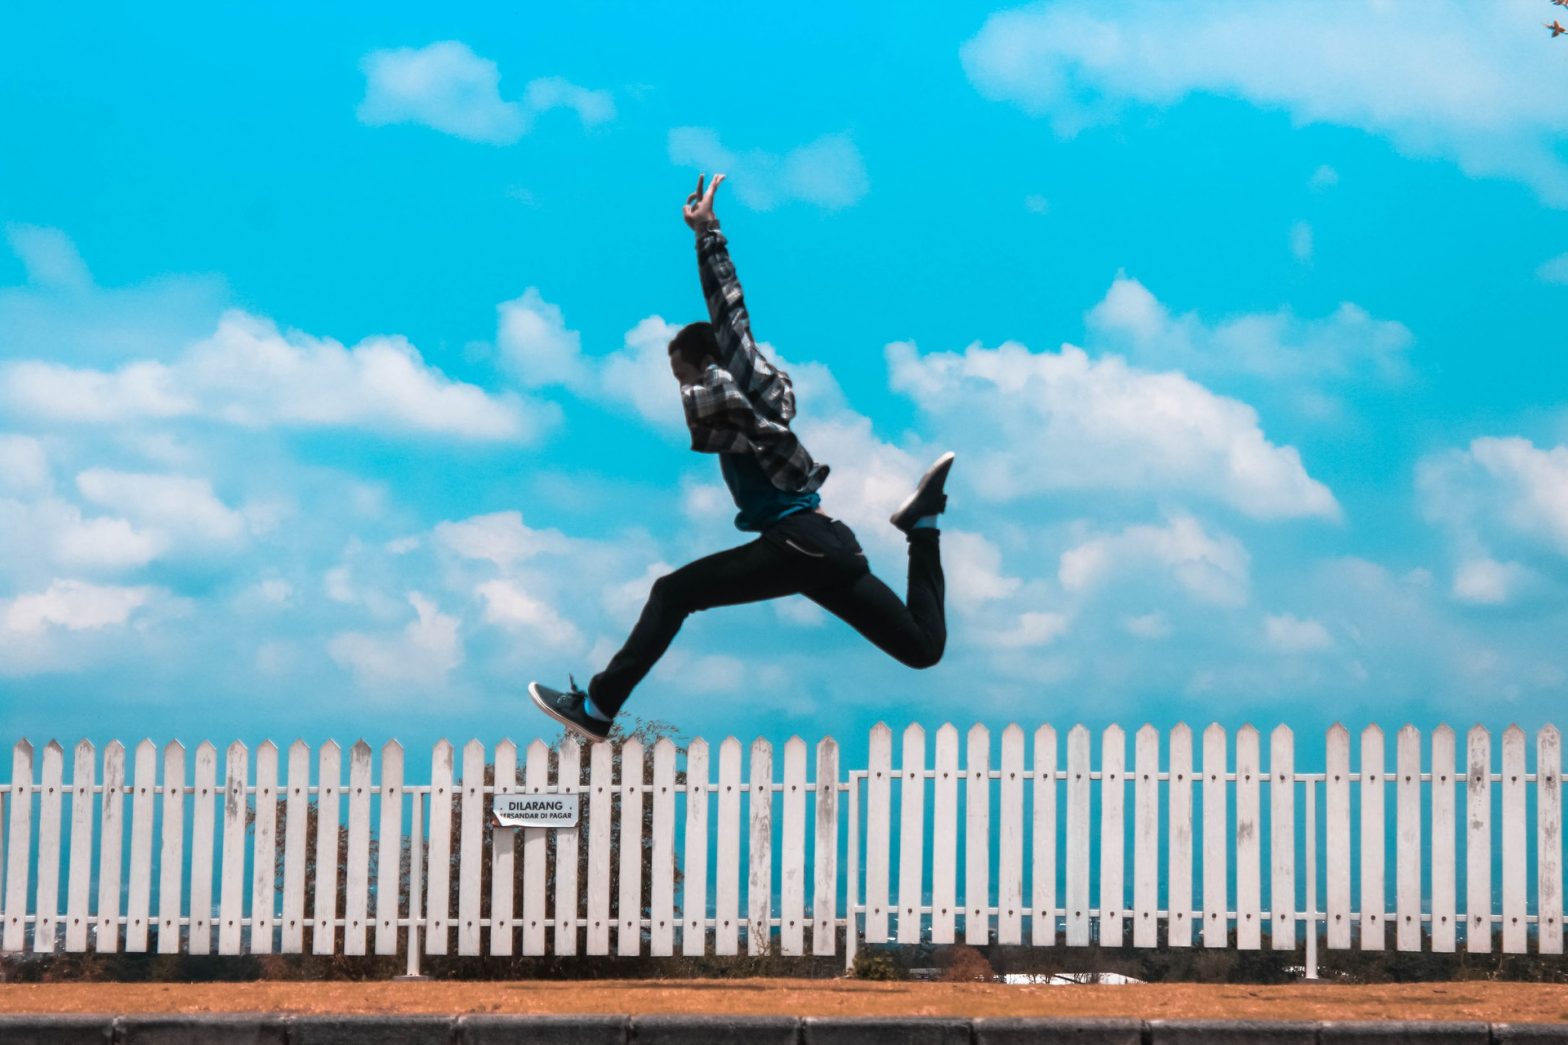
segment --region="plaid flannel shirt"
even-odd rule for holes
[[[815,462],[788,425],[796,413],[792,384],[787,374],[773,365],[760,351],[753,339],[739,281],[729,256],[725,237],[714,227],[699,236],[697,248],[701,284],[720,353],[719,363],[707,367],[698,383],[682,385],[681,396],[694,450],[707,453],[751,453],[776,487],[793,492],[817,491],[829,474],[829,466]]]

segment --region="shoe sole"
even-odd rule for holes
[[[949,451],[943,455],[930,467],[917,484],[914,492],[906,498],[890,517],[889,522],[898,527],[897,519],[905,513],[924,492],[926,485],[938,471],[945,466],[949,466],[956,455],[953,451]]]
[[[608,734],[600,735],[589,732],[585,727],[561,715],[548,705],[538,692],[538,682],[531,682],[528,687],[529,696],[538,708],[571,732],[590,741],[597,742],[608,739]]]

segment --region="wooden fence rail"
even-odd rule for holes
[[[789,739],[779,760],[769,742],[724,739],[713,761],[706,742],[579,746],[436,744],[427,785],[407,784],[403,748],[356,743],[345,755],[337,744],[225,748],[202,743],[189,760],[182,744],[76,745],[67,781],[65,748],[16,743],[10,783],[0,786],[0,951],[409,955],[574,955],[766,954],[852,956],[861,944],[897,943],[1305,949],[1310,972],[1320,937],[1331,948],[1562,954],[1564,924],[1561,741],[1557,728],[1504,730],[1499,744],[1480,726],[1459,741],[1451,728],[1398,730],[1391,763],[1383,729],[1327,730],[1320,772],[1298,772],[1293,731],[1260,732],[1209,725],[1198,739],[1182,724],[1162,735],[1146,725],[1129,740],[1119,726],[1090,730],[1006,727],[998,742],[978,724],[963,737],[948,723],[931,740],[918,724],[904,730],[895,767],[893,731],[880,724],[870,732],[865,769],[841,770],[838,742]],[[488,804],[496,792],[579,794],[582,820],[576,829],[508,828],[492,824]]]

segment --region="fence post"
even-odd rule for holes
[[[407,946],[407,973],[395,979],[406,980],[424,979],[420,970],[420,928],[422,923],[423,857],[423,792],[409,788],[412,801],[410,833],[410,883],[409,928]]]
[[[858,778],[865,774],[860,771],[852,771],[847,774],[848,786],[848,832],[845,961],[846,972],[851,971],[858,947],[858,896],[857,881],[859,873],[859,801]]]
[[[1315,782],[1310,774],[1305,777],[1306,818],[1306,836],[1305,840],[1306,866],[1305,871],[1307,924],[1306,929],[1306,979],[1315,981],[1318,977],[1317,958],[1317,874],[1316,841],[1317,823]]]

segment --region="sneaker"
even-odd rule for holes
[[[944,492],[944,484],[955,457],[954,452],[947,452],[937,459],[920,480],[916,489],[890,517],[890,523],[907,533],[911,531],[918,520],[924,517],[938,515],[945,511],[947,497]]]
[[[570,677],[570,689],[564,692],[547,687],[535,682],[529,683],[528,692],[534,703],[542,710],[571,731],[591,741],[602,741],[608,739],[611,723],[589,713],[586,708],[587,694],[576,687],[575,680]]]

